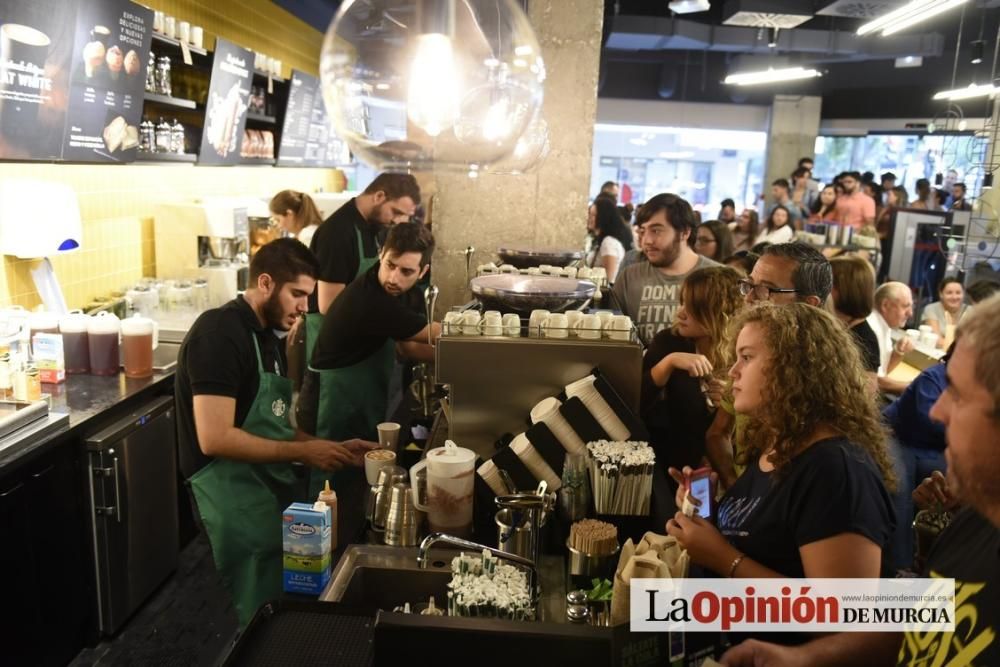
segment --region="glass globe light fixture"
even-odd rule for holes
[[[464,172],[483,170],[513,154],[521,138],[538,115],[542,103],[545,68],[535,34],[524,12],[515,0],[349,0],[343,3],[325,37],[320,60],[323,97],[335,130],[359,159],[380,170],[399,171],[442,169]]]
[[[490,165],[485,169],[490,173],[497,174],[518,175],[532,172],[542,163],[549,153],[550,147],[547,123],[539,113],[518,140],[514,150],[508,157]]]

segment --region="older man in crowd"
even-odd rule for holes
[[[879,340],[880,356],[880,365],[878,371],[878,386],[881,391],[899,395],[909,383],[887,377],[900,362],[905,354],[913,349],[913,341],[904,334],[894,343],[891,335],[893,330],[902,329],[913,315],[913,302],[911,290],[907,285],[899,282],[889,282],[880,286],[875,293],[875,309],[867,320]]]

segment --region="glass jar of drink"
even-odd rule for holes
[[[118,317],[111,313],[103,311],[91,317],[88,326],[88,345],[90,360],[91,373],[95,375],[102,375],[106,376],[115,375],[119,372],[120,358],[119,346],[120,326],[120,321]]]
[[[153,350],[158,346],[158,327],[155,321],[147,317],[137,315],[121,320],[121,337],[123,349],[123,364],[126,377],[135,378],[143,378],[153,376]]]
[[[64,361],[66,374],[82,374],[90,372],[90,360],[88,340],[88,325],[90,317],[80,312],[75,312],[62,317],[59,321],[59,330],[63,337]]]

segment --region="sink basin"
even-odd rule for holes
[[[422,609],[432,595],[435,599],[436,606],[445,608],[447,597],[447,586],[451,578],[451,571],[442,571],[382,568],[362,566],[354,569],[340,598],[340,602],[357,607],[380,609],[389,611],[408,602]]]

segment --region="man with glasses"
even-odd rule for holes
[[[756,263],[748,279],[741,281],[740,289],[748,304],[767,300],[781,306],[801,301],[814,306],[823,306],[832,289],[833,280],[831,264],[818,250],[802,242],[769,245]]]
[[[688,242],[697,225],[693,211],[687,201],[675,195],[664,193],[651,198],[637,212],[637,223],[640,227],[643,253],[647,261],[634,264],[620,271],[612,292],[612,304],[632,319],[642,340],[648,344],[658,332],[672,324],[679,303],[681,283],[689,273],[700,268],[718,264],[695,253]]]

